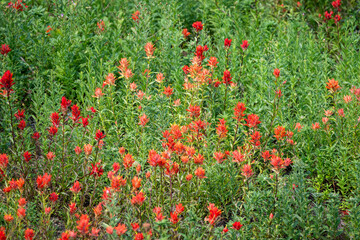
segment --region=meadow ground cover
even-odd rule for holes
[[[315,239],[360,239],[360,12],[360,3],[354,0],[342,1],[241,0],[237,1],[217,0],[120,1],[102,0],[56,1],[14,0],[10,2],[0,1],[0,239]]]

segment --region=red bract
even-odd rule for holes
[[[140,14],[140,12],[139,11],[135,11],[132,15],[132,19],[136,22],[138,22]]]
[[[126,169],[130,168],[132,166],[134,162],[133,156],[130,154],[126,154],[123,159],[123,164]]]
[[[283,168],[285,168],[284,161],[279,157],[275,155],[273,155],[270,161],[270,164],[273,166],[274,170],[278,170],[277,171]]]
[[[100,20],[100,22],[97,22],[97,25],[100,31],[105,31],[105,24],[103,20]]]
[[[245,115],[244,112],[246,109],[245,104],[240,102],[238,102],[234,109],[234,117],[232,117],[238,121],[238,122],[242,121]]]
[[[222,76],[223,82],[224,84],[229,85],[233,82],[231,80],[232,78],[229,70],[225,70],[223,74],[223,78]]]
[[[176,224],[178,223],[180,219],[178,218],[178,214],[171,212],[170,213],[170,218],[169,219],[171,223]]]
[[[232,229],[239,230],[240,230],[243,225],[239,222],[234,222],[232,226]]]
[[[80,114],[81,114],[79,107],[77,105],[73,105],[71,108],[72,112],[72,116],[71,118],[75,124],[76,123],[77,123],[80,118]]]
[[[74,214],[77,208],[76,207],[76,203],[74,202],[69,204],[70,214]]]
[[[244,120],[248,123],[244,125],[247,126],[251,128],[257,128],[257,124],[258,126],[261,122],[260,120],[259,122],[259,117],[255,114],[252,114],[248,115],[247,119]]]
[[[57,194],[54,192],[50,194],[49,199],[50,201],[55,202],[58,200],[58,194]]]
[[[18,124],[18,128],[21,130],[24,130],[25,126],[26,128],[26,123],[23,119],[19,121],[21,122]]]
[[[44,188],[48,186],[51,180],[51,175],[47,173],[46,173],[42,176],[40,175],[38,176],[36,181],[37,181],[38,188],[40,189]]]
[[[83,214],[77,222],[78,226],[77,227],[78,231],[82,234],[87,234],[89,229],[89,219],[88,215],[84,214]]]
[[[117,235],[120,236],[126,233],[127,229],[126,225],[124,224],[119,223],[115,228],[114,226],[114,230],[115,230]]]
[[[336,0],[331,3],[333,7],[339,11],[340,11],[341,1],[342,0]]]
[[[286,131],[284,127],[282,126],[277,126],[279,127],[275,128],[274,133],[275,133],[274,137],[278,140],[283,140],[284,137],[286,137]]]
[[[227,134],[228,131],[226,125],[225,126],[226,122],[224,119],[220,119],[218,124],[216,128],[216,131],[220,139],[221,138],[225,138]]]
[[[55,136],[58,131],[58,128],[54,126],[51,126],[48,130],[48,131],[50,135],[51,136]]]
[[[141,233],[137,233],[134,238],[134,240],[143,240],[144,238],[143,234]]]
[[[201,61],[206,57],[202,54],[204,54],[204,52],[208,51],[208,49],[207,45],[203,46],[199,45],[196,48],[195,56],[197,56]]]
[[[250,178],[253,174],[253,172],[251,168],[251,165],[247,164],[245,164],[241,170],[242,171],[242,175],[246,177],[246,178]]]
[[[7,166],[9,161],[8,160],[8,156],[5,154],[0,154],[0,169],[5,169]]]
[[[14,9],[18,11],[23,11],[24,7],[26,8],[28,7],[25,3],[21,2],[24,0],[18,0],[14,3],[10,2],[8,5],[8,6],[13,8]]]
[[[164,87],[164,92],[163,93],[168,97],[169,97],[173,94],[173,90],[169,85],[168,87]]]
[[[106,135],[100,130],[97,130],[95,137],[95,140],[99,141],[104,138],[105,138]]]
[[[212,67],[210,68],[215,68],[217,66],[218,62],[216,57],[210,57],[210,59],[208,61],[208,66]]]
[[[203,25],[201,21],[196,21],[198,22],[194,22],[192,25],[192,26],[196,31],[197,32],[201,31],[202,29],[203,31]]]
[[[27,151],[25,153],[24,151],[23,157],[24,155],[24,160],[25,162],[29,162],[31,159],[31,153]]]
[[[90,175],[94,175],[94,177],[100,177],[102,176],[104,171],[102,167],[100,162],[99,162],[95,163],[95,165],[93,164],[91,164],[92,168],[92,170],[90,174]]]
[[[32,137],[34,140],[38,140],[40,137],[40,133],[39,132],[35,132],[32,136]]]
[[[184,73],[184,74],[188,74],[190,71],[190,70],[189,66],[185,65],[182,69]]]
[[[241,46],[241,47],[243,50],[243,51],[247,50],[247,49],[249,45],[247,40],[243,40]]]
[[[190,117],[192,117],[196,118],[200,116],[200,106],[194,105],[195,106],[190,105],[188,109],[185,110],[188,111],[190,113]]]
[[[184,212],[185,209],[184,206],[180,203],[176,205],[175,212],[178,214],[182,214],[180,213]]]
[[[1,54],[6,56],[11,50],[9,46],[10,45],[2,44],[1,47],[0,52]]]
[[[33,240],[33,238],[35,234],[34,235],[34,230],[28,228],[28,229],[25,230],[25,235],[24,236],[26,240]]]
[[[1,78],[0,83],[0,88],[4,88],[7,93],[10,93],[14,90],[11,88],[15,83],[13,81],[12,77],[13,75],[8,69],[3,75]]]
[[[195,175],[200,179],[207,178],[205,175],[205,170],[201,167],[197,168],[195,171]]]
[[[18,112],[13,115],[15,116],[17,120],[25,119],[25,113],[24,115],[25,111],[26,110],[19,110],[18,108]]]
[[[53,125],[53,126],[58,127],[60,123],[60,117],[58,113],[56,112],[55,112],[50,115],[51,121]]]
[[[333,79],[329,79],[327,83],[325,84],[327,84],[326,88],[332,93],[334,93],[339,89],[341,88],[338,83],[338,81],[336,81]]]
[[[131,204],[133,205],[137,205],[141,206],[143,203],[145,199],[144,193],[142,192],[140,192],[134,196],[131,200]]]
[[[145,113],[141,116],[139,116],[139,123],[137,123],[143,127],[145,127],[145,126],[148,122],[149,120],[146,115]]]
[[[209,224],[214,225],[216,220],[217,220],[217,218],[221,215],[221,211],[212,203],[210,203],[208,207],[209,212],[209,216],[205,218],[206,219],[204,220],[209,222]]]
[[[324,20],[325,22],[331,19],[332,19],[332,17],[333,11],[330,12],[330,14],[327,10],[324,14],[324,18],[325,16]]]
[[[260,144],[260,139],[261,137],[260,132],[256,131],[251,135],[251,140],[249,141],[253,144],[255,145],[253,146],[259,146]]]
[[[280,70],[276,68],[277,69],[274,69],[273,73],[276,78],[279,78],[280,74]]]
[[[148,58],[154,57],[153,56],[153,54],[155,49],[154,45],[150,42],[148,42],[147,44],[146,42],[145,48],[144,46],[145,52]]]
[[[61,100],[61,109],[63,112],[67,112],[66,111],[71,104],[71,100],[66,99],[66,98],[64,95]]]
[[[230,48],[232,40],[233,39],[228,39],[227,37],[224,41],[224,47],[226,48]]]
[[[186,28],[182,30],[182,33],[185,39],[190,35],[190,32],[188,32],[188,28],[187,30]]]

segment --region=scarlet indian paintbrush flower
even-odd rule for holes
[[[13,75],[8,69],[3,75],[1,78],[0,83],[0,88],[5,88],[3,89],[7,92],[5,93],[9,93],[13,92],[12,86],[15,84],[12,77]]]
[[[247,50],[247,49],[249,45],[247,40],[243,40],[242,43],[241,47],[243,51]]]
[[[64,95],[61,100],[61,108],[62,112],[66,112],[68,108],[71,104],[71,100],[66,99],[66,98]]]
[[[185,110],[189,112],[191,117],[195,117],[196,118],[200,116],[200,106],[194,105],[195,106],[190,105],[188,109]]]
[[[203,30],[203,25],[201,21],[196,21],[198,22],[194,22],[192,25],[192,26],[196,31],[197,32],[201,32],[199,31]]]
[[[31,153],[27,151],[25,153],[24,151],[23,157],[24,155],[24,160],[25,162],[29,162],[31,159]]]
[[[28,228],[28,229],[25,230],[25,236],[24,234],[25,240],[33,240],[33,238],[35,235],[34,230]]]
[[[89,229],[89,219],[88,215],[84,214],[83,214],[77,222],[78,226],[77,227],[78,231],[82,234],[87,234]]]
[[[217,220],[217,218],[221,215],[221,211],[212,203],[210,203],[208,207],[209,212],[209,216],[205,218],[206,219],[204,220],[209,222],[209,224],[214,225],[216,220]]]
[[[224,47],[228,49],[229,48],[230,48],[232,40],[233,39],[229,39],[227,37],[224,41]]]
[[[280,70],[276,68],[276,70],[275,68],[273,73],[276,78],[279,78],[280,74]]]
[[[335,93],[337,90],[341,88],[338,83],[338,81],[336,81],[333,79],[329,79],[327,83],[326,89],[327,88],[331,93]]]
[[[115,230],[117,235],[120,236],[126,233],[127,229],[126,225],[124,224],[119,223],[115,228],[114,226],[114,230]]]
[[[227,122],[223,119],[220,119],[217,128],[216,126],[216,131],[220,139],[221,138],[226,138],[227,133],[228,131],[225,123]]]
[[[251,168],[251,165],[247,164],[245,164],[241,170],[242,171],[242,175],[246,177],[246,178],[250,178],[253,174],[253,172]]]
[[[100,20],[100,22],[97,22],[97,25],[100,31],[105,31],[105,24],[103,20]]]
[[[225,70],[223,74],[223,78],[221,79],[223,79],[223,83],[227,85],[229,85],[233,82],[231,80],[232,78],[229,70]]]
[[[140,14],[140,12],[139,11],[135,11],[132,15],[132,17],[133,21],[138,22]]]
[[[188,32],[188,28],[187,30],[186,28],[182,30],[182,33],[185,39],[190,35],[190,32]]]
[[[95,137],[95,140],[99,141],[104,138],[105,138],[106,135],[100,130],[97,130]]]
[[[163,93],[168,97],[169,97],[173,94],[173,90],[169,85],[168,87],[164,87],[164,92]]]
[[[37,181],[38,188],[40,189],[44,188],[48,186],[51,180],[51,175],[47,173],[46,173],[42,176],[40,175],[38,176],[36,181]]]
[[[252,114],[248,115],[247,119],[244,120],[248,123],[246,124],[244,125],[247,126],[250,128],[257,128],[257,127],[261,122],[260,120],[259,122],[259,117],[255,114]]]
[[[145,127],[145,126],[148,122],[149,120],[146,115],[145,113],[141,116],[139,116],[139,123],[137,123],[143,127]]]
[[[234,222],[232,226],[232,229],[239,230],[241,229],[243,225],[239,222]]]
[[[195,175],[200,179],[207,178],[205,175],[205,170],[201,167],[197,168],[195,171]]]
[[[92,170],[90,174],[90,175],[94,175],[94,177],[100,177],[102,176],[104,171],[101,165],[100,164],[102,163],[98,162],[96,163],[94,164],[96,165],[92,164],[91,163],[92,169]]]
[[[1,54],[5,56],[11,51],[11,50],[9,46],[10,45],[2,44],[0,51]]]
[[[144,47],[146,55],[148,58],[152,58],[153,56],[154,51],[155,49],[154,45],[150,42],[146,43],[145,47]]]
[[[133,205],[137,205],[141,206],[143,203],[145,199],[144,193],[142,192],[140,192],[134,196],[131,200],[131,204]]]
[[[218,63],[217,58],[215,57],[210,57],[208,61],[208,67],[209,65],[212,69],[216,67]]]

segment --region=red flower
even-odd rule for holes
[[[26,215],[26,209],[25,209],[21,207],[17,209],[17,215],[20,219],[25,217]]]
[[[7,167],[8,163],[8,156],[5,154],[0,154],[0,169],[5,169]]]
[[[132,15],[132,19],[136,22],[138,22],[140,13],[139,11],[135,11]]]
[[[169,85],[168,87],[164,87],[165,89],[163,93],[168,97],[172,95],[173,94],[173,90]]]
[[[51,121],[53,125],[53,126],[58,127],[60,123],[60,117],[58,113],[56,112],[55,112],[50,115]]]
[[[69,204],[70,214],[74,214],[77,208],[76,207],[76,203],[74,202]]]
[[[25,235],[24,236],[26,240],[33,240],[33,238],[35,234],[34,235],[34,230],[28,228],[28,229],[25,230]]]
[[[143,203],[145,199],[144,193],[142,192],[140,192],[134,196],[131,200],[131,204],[133,205],[137,205],[141,206]]]
[[[249,45],[247,40],[243,40],[242,43],[241,47],[243,50],[243,51],[247,50],[247,49]]]
[[[214,224],[217,219],[221,214],[221,211],[212,203],[210,203],[208,207],[209,212],[209,216],[205,218],[206,219],[204,220],[209,222],[209,224],[214,225]]]
[[[134,240],[143,240],[144,238],[143,234],[141,233],[137,233],[134,238]]]
[[[78,226],[77,227],[78,231],[82,234],[87,234],[89,229],[89,219],[88,215],[84,214],[82,214],[80,218],[77,222]]]
[[[117,235],[120,236],[126,233],[127,229],[126,225],[124,224],[119,223],[115,228],[114,226],[114,230],[115,230]]]
[[[217,133],[220,139],[221,138],[225,138],[227,134],[228,131],[226,125],[225,126],[226,121],[224,119],[220,119],[217,128],[216,126]]]
[[[284,127],[282,126],[277,126],[279,127],[275,128],[274,133],[275,133],[274,137],[279,141],[279,140],[283,140],[284,137],[286,137],[286,131]]]
[[[240,102],[238,102],[234,109],[234,117],[232,118],[236,119],[239,123],[242,119],[243,120],[244,115],[245,116],[244,112],[246,109],[245,104]]]
[[[81,113],[78,106],[76,104],[71,107],[72,112],[72,116],[71,118],[75,124],[76,123],[77,123],[80,118],[80,115]]]
[[[333,11],[330,12],[330,14],[327,10],[324,14],[324,18],[325,16],[324,21],[326,22],[328,20],[332,19],[332,17]]]
[[[276,78],[279,78],[280,74],[280,70],[276,68],[276,70],[275,68],[273,73]]]
[[[11,50],[9,46],[10,45],[2,44],[0,51],[1,54],[6,56]]]
[[[285,168],[284,161],[279,157],[275,155],[273,155],[270,162],[274,169],[274,170],[278,170],[277,171],[283,168]]]
[[[23,153],[25,154],[23,154],[25,162],[29,162],[31,159],[31,153],[27,151],[25,152]]]
[[[13,115],[15,116],[17,120],[25,119],[25,113],[24,115],[25,111],[24,109],[20,110],[18,108],[18,112]]]
[[[261,137],[260,132],[256,131],[251,135],[251,140],[249,141],[255,145],[255,146],[259,146],[260,144],[260,139]]]
[[[243,225],[239,222],[234,222],[232,226],[232,228],[236,230],[240,230]]]
[[[57,194],[54,192],[50,194],[49,199],[50,201],[55,202],[58,200],[58,194]]]
[[[185,110],[189,112],[190,112],[190,117],[192,117],[196,118],[200,116],[200,106],[194,105],[195,106],[190,105],[188,109]]]
[[[182,33],[185,39],[190,35],[190,32],[188,32],[188,28],[187,30],[186,28],[182,30]]]
[[[192,26],[196,31],[197,32],[201,31],[203,29],[203,25],[201,21],[196,21],[198,22],[194,22],[192,25]]]
[[[9,93],[13,91],[14,90],[10,88],[16,83],[14,83],[12,77],[13,75],[8,69],[3,75],[1,78],[0,83],[0,88],[4,88],[7,93]]]
[[[98,162],[94,165],[95,164],[91,164],[92,168],[92,170],[90,174],[90,175],[94,175],[96,177],[101,177],[103,174],[104,170],[103,170],[100,162]]]
[[[95,140],[99,141],[104,138],[105,138],[106,135],[100,130],[97,130],[95,138]]]
[[[137,123],[143,127],[145,127],[145,126],[148,122],[149,120],[146,115],[145,113],[141,116],[139,116],[139,121],[141,122]]]
[[[24,129],[26,126],[26,122],[22,119],[19,124],[18,127],[20,130],[24,130]]]
[[[218,62],[216,57],[210,57],[210,59],[208,61],[208,66],[212,67],[210,68],[215,68],[217,66]]]
[[[46,173],[42,176],[40,175],[38,176],[36,181],[37,181],[38,188],[40,189],[44,188],[48,186],[51,180],[51,175],[47,173]]]
[[[261,122],[260,120],[259,122],[259,117],[255,114],[252,114],[248,115],[247,119],[244,120],[248,123],[244,125],[247,126],[251,128],[257,128],[257,124],[258,126]]]
[[[180,214],[183,212],[184,212],[185,208],[184,207],[180,202],[177,206],[176,204],[175,211],[175,213]]]
[[[245,164],[241,170],[242,171],[242,175],[246,177],[246,178],[250,178],[253,174],[253,172],[251,168],[251,165],[247,164]]]
[[[226,48],[230,48],[232,40],[233,39],[228,39],[227,37],[224,41],[224,47]]]
[[[196,47],[196,51],[195,54],[201,61],[206,57],[202,54],[204,54],[204,52],[208,51],[208,49],[207,45],[203,46],[199,45]]]
[[[177,214],[174,212],[175,213],[171,212],[170,213],[170,218],[169,219],[171,223],[176,224],[178,223],[180,219],[179,219]]]
[[[335,14],[334,21],[336,25],[341,19],[341,16],[337,14],[336,16]]]
[[[190,70],[189,66],[185,65],[182,69],[184,73],[184,74],[188,74],[190,71]]]
[[[19,207],[24,207],[25,206],[27,202],[25,198],[20,198],[18,201]]]
[[[145,48],[144,46],[145,52],[148,58],[151,58],[153,55],[155,49],[154,45],[150,42],[148,42],[147,44],[146,42]]]
[[[38,140],[40,137],[40,133],[39,132],[35,132],[32,136],[33,139]]]
[[[88,125],[89,123],[88,117],[84,118],[85,117],[80,118],[82,119],[82,124],[85,129]]]
[[[58,128],[54,126],[51,126],[48,131],[51,136],[55,136],[58,131]]]
[[[338,81],[336,81],[333,79],[329,79],[327,83],[326,89],[327,87],[328,91],[329,89],[331,93],[335,93],[337,90],[341,88],[338,83]]]
[[[133,165],[134,161],[133,156],[130,154],[126,154],[123,159],[123,164],[126,170],[127,169],[129,168]]]
[[[199,164],[202,165],[204,160],[204,156],[200,154],[197,154],[199,155],[192,157],[194,158],[194,162],[195,164]]]
[[[341,1],[342,0],[336,0],[331,3],[333,7],[339,11],[340,11]]]
[[[61,109],[64,113],[66,111],[71,104],[71,100],[66,99],[66,98],[64,95],[61,100]]]
[[[225,70],[223,74],[223,78],[221,79],[223,79],[223,83],[227,85],[229,85],[233,82],[231,80],[232,78],[229,70]]]
[[[131,225],[134,231],[137,231],[140,227],[138,223],[131,223]]]
[[[200,167],[195,170],[195,174],[199,179],[206,178],[207,178],[205,175],[205,170],[201,167]]]
[[[105,31],[105,24],[103,20],[100,20],[100,22],[97,22],[97,25],[100,31]]]

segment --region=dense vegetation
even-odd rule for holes
[[[292,239],[360,239],[360,217],[360,3],[356,1],[231,0],[153,0],[141,1],[91,0],[67,1],[14,0],[0,3],[0,239]]]

